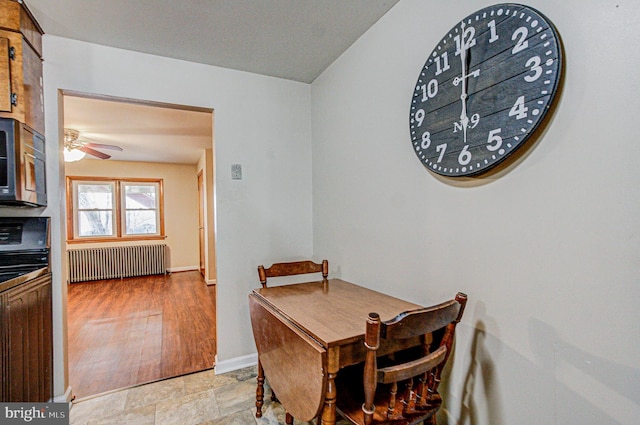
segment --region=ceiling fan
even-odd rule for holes
[[[74,129],[66,128],[64,130],[64,151],[65,161],[68,162],[78,161],[88,154],[100,159],[108,159],[112,156],[95,149],[107,149],[120,151],[124,150],[120,147],[115,145],[87,142],[79,139],[79,131]]]

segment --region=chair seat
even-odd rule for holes
[[[337,374],[336,381],[337,394],[336,407],[337,412],[344,418],[357,425],[364,425],[364,414],[362,409],[364,396],[362,379],[363,373],[363,365],[356,365],[342,370]],[[390,385],[379,384],[374,400],[375,408],[372,424],[411,425],[421,423],[436,413],[441,405],[441,399],[432,400],[430,404],[423,407],[410,405],[407,413],[403,415],[404,403],[396,403],[393,414],[387,417],[388,403],[388,396]]]

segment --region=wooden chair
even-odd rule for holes
[[[367,351],[365,364],[341,371],[336,378],[337,394],[337,413],[357,425],[385,424],[406,425],[422,422],[432,425],[436,424],[435,414],[441,405],[442,399],[438,392],[441,374],[451,351],[456,326],[462,316],[468,296],[459,292],[454,299],[434,306],[406,312],[388,321],[381,322],[378,313],[370,313],[366,323],[365,346]],[[378,358],[376,350],[383,344],[388,344],[390,340],[401,340],[423,336],[423,346],[418,347],[417,354],[407,350]]]
[[[309,260],[301,261],[280,263],[276,263],[267,269],[262,265],[258,266],[258,271],[259,279],[263,288],[267,288],[267,278],[288,276],[317,273],[322,273],[323,280],[328,278],[328,260],[323,260],[320,264]],[[259,418],[262,416],[262,407],[264,403],[264,382],[265,380],[264,371],[258,358],[257,372],[258,372],[257,380],[256,399],[256,417]],[[293,418],[287,412],[286,421],[287,424],[293,424]],[[277,399],[275,394],[272,390],[271,398],[273,402]]]
[[[316,273],[322,273],[323,279],[328,278],[328,261],[323,259],[322,263],[316,263],[312,261],[302,261],[282,263],[278,263],[274,264],[270,267],[265,269],[263,265],[258,266],[258,275],[263,288],[267,288],[267,278],[287,276]]]

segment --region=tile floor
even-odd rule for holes
[[[74,402],[70,412],[70,425],[121,425],[126,424],[149,425],[272,425],[285,423],[285,411],[278,402],[271,402],[269,389],[265,386],[265,401],[262,418],[255,418],[256,367],[250,367],[219,375],[210,370],[125,389],[113,391],[106,394],[79,400]],[[304,423],[296,420],[295,425]]]

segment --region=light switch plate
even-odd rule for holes
[[[237,180],[241,180],[242,178],[242,169],[241,164],[232,164],[231,169],[231,175],[232,179]]]

